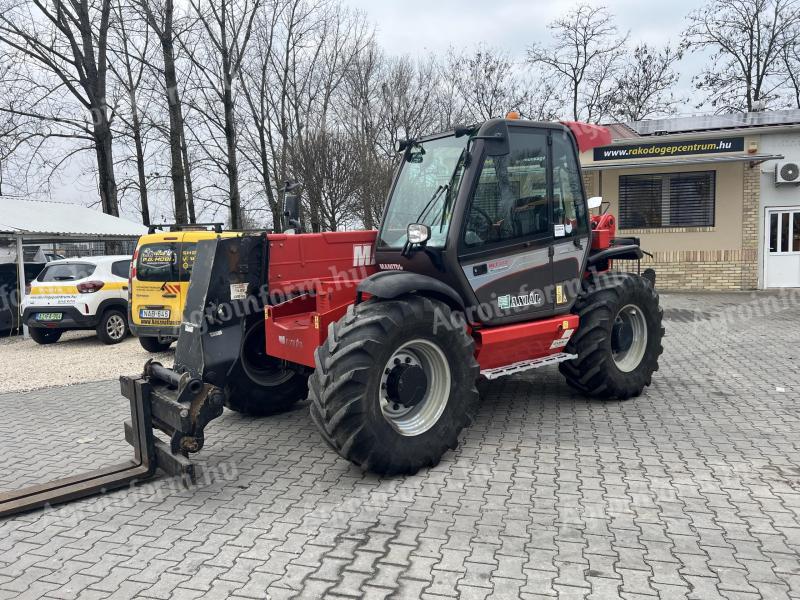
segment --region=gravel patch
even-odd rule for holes
[[[49,345],[39,345],[30,339],[26,340],[21,336],[3,337],[0,342],[0,392],[25,391],[49,387],[112,379],[116,379],[121,375],[133,375],[141,372],[144,364],[151,357],[169,366],[174,362],[174,347],[165,353],[152,354],[142,349],[137,338],[130,336],[117,345],[104,345],[93,332],[83,331],[65,332],[57,343]]]

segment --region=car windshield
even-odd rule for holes
[[[71,281],[85,278],[91,276],[95,269],[95,265],[87,263],[67,263],[65,264],[52,264],[46,267],[37,280],[41,282]]]
[[[443,247],[450,224],[452,200],[457,193],[463,170],[463,162],[460,158],[468,140],[467,136],[457,138],[452,135],[415,144],[402,164],[401,171],[393,191],[379,235],[379,247],[400,249],[405,245],[408,225],[412,223],[423,223],[431,226],[431,237],[427,244],[431,247]]]

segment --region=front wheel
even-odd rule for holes
[[[387,301],[371,300],[350,308],[345,316],[332,326],[327,341],[316,352],[316,370],[309,381],[310,413],[323,437],[338,454],[365,469],[380,474],[413,474],[421,468],[436,465],[446,450],[456,448],[460,431],[470,423],[477,409],[478,397],[476,386],[479,368],[474,356],[474,342],[463,324],[455,321],[448,305],[424,297],[407,296]]]
[[[574,308],[580,319],[578,330],[566,347],[565,352],[578,355],[576,359],[558,365],[569,385],[587,395],[595,397],[625,399],[639,395],[652,382],[652,374],[659,369],[658,360],[663,350],[661,342],[664,332],[658,294],[648,280],[633,274],[612,272],[593,279],[579,297]]]
[[[253,416],[264,416],[279,413],[287,410],[298,401],[307,397],[307,375],[285,367],[281,361],[267,354],[263,321],[259,321],[247,328],[238,360],[227,380],[225,388],[225,406],[234,411]]]

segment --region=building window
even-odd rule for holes
[[[621,229],[684,227],[714,227],[715,187],[715,171],[619,176],[619,196],[620,208],[619,221]]]

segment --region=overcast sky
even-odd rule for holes
[[[346,4],[364,12],[377,29],[377,40],[389,55],[421,56],[430,52],[443,53],[451,46],[470,48],[481,42],[508,52],[518,61],[524,58],[526,48],[535,40],[546,44],[550,40],[547,24],[576,5],[576,1],[550,0],[342,0]],[[612,13],[621,32],[629,32],[633,43],[644,42],[658,46],[668,43],[676,45],[685,26],[685,16],[700,3],[696,0],[672,0],[664,2],[649,2],[642,0],[608,0],[604,2],[591,1],[592,5],[605,5]],[[53,182],[51,197],[56,200],[85,202],[86,197],[96,197],[96,187],[93,176],[79,174],[80,166],[91,167],[94,155],[87,153],[62,171],[59,178]],[[678,91],[683,96],[689,96],[691,76],[698,68],[702,58],[688,56],[680,65],[682,75]],[[699,112],[690,102],[681,112],[690,113]]]
[[[534,41],[548,42],[549,37],[546,27],[549,22],[573,8],[577,3],[573,1],[555,0],[382,0],[343,0],[348,4],[366,13],[378,30],[378,41],[391,53],[421,54],[427,50],[444,51],[451,45],[460,46],[483,42],[522,56],[526,47]],[[589,2],[593,5],[605,5],[613,14],[620,29],[630,32],[632,41],[660,45],[667,42],[676,43],[685,24],[685,15],[700,4],[697,0],[672,0],[665,2],[648,2],[644,0],[608,0],[604,2]]]

